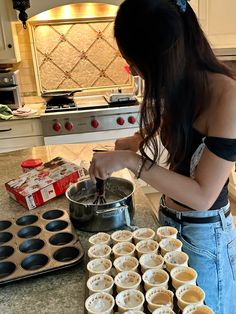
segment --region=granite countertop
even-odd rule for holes
[[[23,106],[34,110],[35,112],[27,116],[21,116],[13,115],[13,117],[8,120],[0,119],[0,122],[7,122],[19,120],[30,119],[40,118],[40,116],[44,113],[45,109],[45,104],[42,102],[38,102],[40,103],[32,103],[26,104]]]
[[[55,314],[80,314],[84,313],[84,305],[86,274],[86,257],[81,263],[71,268],[53,272],[40,276],[10,283],[0,287],[0,313],[9,314]],[[45,162],[57,156],[61,156],[71,161],[78,162],[78,160],[83,160],[87,161],[91,160],[93,147],[102,144],[76,144],[45,146],[0,154],[0,210],[1,220],[9,218],[15,215],[25,213],[27,210],[10,198],[5,190],[4,183],[16,177],[22,173],[20,165],[21,161],[30,158],[40,158]],[[152,214],[151,205],[141,190],[137,187],[135,193],[135,203],[136,211],[134,219],[134,224],[140,227],[149,227],[155,229],[157,228],[157,223]],[[52,209],[59,208],[68,209],[68,202],[65,196],[61,196],[36,209]],[[92,233],[78,231],[79,237],[86,253],[88,246],[88,239]],[[132,177],[126,169],[115,174],[122,177],[132,180]]]

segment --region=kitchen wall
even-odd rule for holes
[[[25,30],[20,23],[17,23],[16,26],[19,44],[21,59],[22,61],[17,65],[15,65],[15,68],[19,68],[20,72],[20,76],[21,90],[24,97],[31,96],[36,96],[37,94],[36,80],[33,62],[33,58],[32,54],[30,41],[29,28]]]
[[[19,41],[19,45],[22,61],[14,67],[20,68],[20,79],[23,96],[34,96],[42,90],[69,89],[84,88],[92,91],[97,89],[112,88],[119,86],[130,87],[132,83],[130,77],[124,69],[126,63],[119,53],[113,34],[113,21],[116,13],[117,7],[112,5],[102,4],[81,3],[79,4],[67,5],[44,12],[34,17],[29,20],[27,30],[23,29],[20,23],[15,24]]]

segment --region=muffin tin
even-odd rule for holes
[[[71,266],[80,262],[84,255],[84,250],[74,229],[70,221],[67,211],[62,209],[53,209],[49,210],[44,210],[36,211],[12,218],[8,220],[0,220],[0,285],[25,278],[39,275],[44,273]]]

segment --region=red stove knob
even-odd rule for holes
[[[130,124],[134,124],[136,122],[136,118],[134,116],[130,116],[128,117],[128,121]]]
[[[120,118],[116,118],[118,119],[116,120],[118,125],[122,125],[126,122],[125,121],[122,117],[118,117]]]
[[[99,124],[98,120],[95,119],[91,121],[91,126],[94,128],[98,128]]]
[[[69,121],[68,120],[65,124],[65,128],[69,131],[71,131],[73,128],[73,123]]]
[[[62,127],[60,123],[59,122],[55,122],[53,125],[53,130],[57,132],[59,132],[60,131]]]

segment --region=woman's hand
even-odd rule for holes
[[[132,163],[132,155],[137,155],[132,152],[127,150],[120,150],[118,151],[110,151],[106,152],[94,153],[90,166],[89,170],[89,174],[91,178],[91,179],[95,184],[96,180],[94,177],[99,178],[104,180],[111,176],[113,172],[129,167],[129,164]]]
[[[135,152],[137,152],[139,149],[139,145],[142,140],[142,139],[141,135],[138,132],[133,135],[128,137],[117,139],[115,143],[115,150],[129,150]]]

